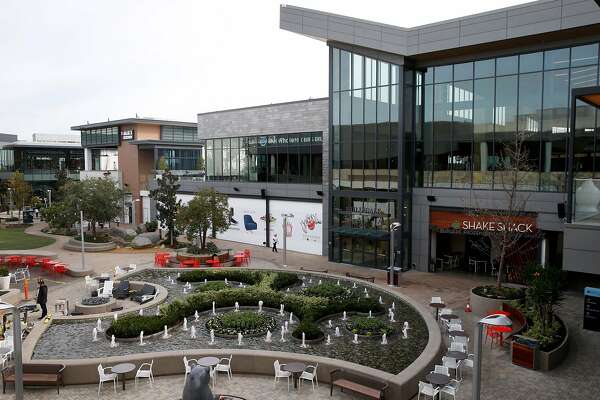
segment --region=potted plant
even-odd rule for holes
[[[10,275],[8,269],[5,267],[0,267],[0,290],[8,290],[10,285]]]

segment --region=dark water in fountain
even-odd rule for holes
[[[352,343],[353,334],[344,328],[345,322],[341,320],[341,314],[332,319],[333,328],[328,328],[326,319],[320,324],[326,336],[330,334],[332,345],[326,345],[325,341],[302,348],[300,342],[291,337],[295,324],[289,326],[289,333],[285,335],[286,342],[280,342],[280,330],[272,332],[272,343],[265,343],[265,335],[257,337],[244,337],[242,346],[238,346],[237,339],[230,339],[215,337],[215,345],[209,345],[210,335],[204,323],[211,317],[211,311],[200,313],[200,320],[195,323],[193,315],[188,318],[188,329],[195,325],[197,338],[191,339],[189,330],[184,332],[181,326],[170,331],[171,338],[165,339],[158,337],[144,339],[145,346],[140,346],[138,341],[132,342],[118,342],[119,346],[115,348],[110,348],[110,339],[99,333],[99,342],[92,342],[92,331],[97,321],[79,322],[54,321],[36,344],[33,359],[60,359],[93,358],[161,351],[212,348],[222,349],[235,348],[281,351],[316,355],[348,361],[396,374],[408,366],[424,349],[428,340],[427,328],[424,321],[414,309],[399,299],[368,287],[369,295],[375,298],[382,296],[386,309],[395,301],[395,323],[390,323],[387,315],[376,316],[394,327],[396,333],[388,337],[388,345],[381,345],[381,337],[359,337],[359,344]],[[183,296],[183,283],[170,284],[167,279],[168,274],[175,278],[173,271],[152,270],[144,270],[129,279],[158,283],[169,290],[166,302]],[[319,280],[334,282],[338,279],[329,279],[303,274],[307,286],[318,284]],[[289,319],[288,311],[283,318],[274,310],[264,310],[276,318],[279,326]],[[404,321],[408,321],[410,328],[407,339],[402,339],[401,329]],[[358,296],[364,296],[364,286],[358,284],[358,288],[352,291]],[[103,329],[108,328],[112,318],[103,319]],[[340,278],[340,284],[350,288],[353,284]],[[335,337],[335,326],[340,327],[341,337]],[[145,314],[153,314],[156,308],[145,309]],[[294,287],[289,291],[299,291],[301,287]],[[226,310],[216,309],[218,313]],[[307,283],[312,277],[312,284]]]

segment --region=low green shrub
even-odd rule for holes
[[[473,289],[474,293],[480,296],[489,298],[498,299],[513,300],[522,298],[526,295],[523,290],[518,288],[502,287],[498,288],[497,286],[489,285],[479,286]]]
[[[260,282],[264,274],[258,271],[238,270],[206,270],[201,269],[197,270],[189,271],[180,274],[180,275],[177,279],[181,282],[202,282],[206,279],[210,281],[223,280],[226,278],[233,281],[241,282],[252,285],[256,284]]]
[[[322,284],[306,288],[301,292],[305,295],[310,296],[322,297],[334,300],[339,300],[348,298],[352,292],[348,288],[331,283],[324,283]]]
[[[149,221],[145,223],[146,231],[149,232],[153,232],[157,230],[158,226],[158,222],[156,221]]]
[[[186,252],[190,254],[196,254],[194,255],[204,254],[208,254],[208,250],[207,252],[206,249],[202,249],[198,246],[193,244],[189,244],[186,249]]]
[[[9,272],[8,268],[4,267],[0,267],[0,277],[4,277],[9,276]]]
[[[274,318],[270,316],[249,311],[245,311],[237,312],[233,311],[212,318],[206,322],[207,329],[214,329],[216,333],[227,335],[236,335],[240,333],[244,335],[255,335],[263,333],[269,330],[273,331],[277,324]]]
[[[109,235],[105,234],[97,234],[95,237],[90,234],[85,233],[84,238],[85,236],[85,242],[92,243],[107,243],[112,241],[112,239]],[[74,237],[75,240],[80,241],[81,239],[81,235],[78,235]]]
[[[384,333],[388,335],[393,332],[393,328],[382,321],[376,318],[360,317],[353,317],[350,322],[346,324],[347,329],[356,334],[366,336],[383,335]]]
[[[231,287],[223,281],[210,281],[205,284],[203,284],[195,289],[196,292],[219,291],[220,290],[226,289]]]
[[[300,281],[297,275],[293,273],[279,272],[274,275],[271,285],[271,288],[275,290],[280,290],[294,285]]]
[[[212,254],[217,254],[221,251],[220,250],[217,245],[212,242],[208,241],[206,245],[206,249],[207,253]]]
[[[310,320],[303,320],[297,326],[292,333],[292,336],[298,339],[302,339],[302,333],[305,333],[305,340],[312,340],[319,339],[324,337],[324,333],[322,332],[320,328],[317,324]]]

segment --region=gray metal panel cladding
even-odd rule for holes
[[[600,8],[594,0],[540,0],[524,4],[411,28],[405,28],[293,6],[285,5],[280,6],[280,28],[286,30],[324,41],[335,41],[408,56],[412,56],[425,53],[481,44],[502,40],[540,34],[596,24],[600,24]]]

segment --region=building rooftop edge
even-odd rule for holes
[[[265,108],[275,106],[292,104],[299,103],[307,102],[324,101],[328,100],[328,97],[319,97],[317,98],[312,98],[300,100],[295,100],[291,101],[274,103],[258,105],[243,107],[234,108],[219,110],[205,112],[196,114],[199,116],[214,114],[229,112],[245,110],[260,108]]]
[[[197,123],[193,122],[177,121],[160,119],[144,118],[126,118],[101,122],[91,123],[73,126],[69,129],[74,130],[81,130],[102,127],[109,127],[118,125],[129,124],[139,124],[162,125],[171,125],[189,127],[195,127]]]

